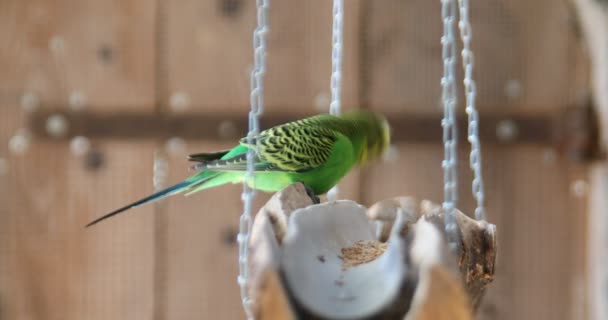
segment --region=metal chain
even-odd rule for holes
[[[474,55],[470,47],[472,35],[472,29],[469,20],[469,0],[458,0],[459,10],[459,22],[460,36],[463,43],[463,47],[461,53],[464,72],[464,82],[466,105],[466,112],[468,116],[468,140],[471,145],[470,159],[470,167],[473,172],[474,176],[472,183],[472,193],[477,202],[477,206],[475,210],[475,218],[478,220],[486,220],[484,204],[484,188],[481,164],[481,150],[478,129],[479,122],[478,117],[478,113],[475,106],[476,90],[476,84],[473,78]]]
[[[165,186],[168,177],[169,171],[169,165],[166,154],[162,151],[158,150],[154,153],[153,168],[153,187],[155,192],[162,190]]]
[[[442,98],[444,114],[442,121],[444,149],[444,158],[442,165],[444,172],[444,198],[443,207],[444,211],[446,232],[450,241],[456,240],[457,234],[457,228],[454,213],[458,197],[457,190],[457,138],[456,117],[455,110],[457,105],[457,101],[455,75],[456,53],[455,40],[455,30],[454,25],[456,9],[456,0],[441,0],[442,6],[443,35],[441,39],[442,49],[443,69],[443,76],[441,80],[442,90]]]
[[[331,101],[329,109],[331,115],[339,115],[341,112],[341,106],[342,68],[343,26],[343,0],[333,0],[333,17],[332,40],[332,72],[330,81],[331,93]],[[336,184],[327,194],[328,200],[333,201],[337,200],[339,192],[338,186]]]
[[[331,93],[330,114],[336,115],[341,113],[341,96],[342,76],[341,74],[342,68],[343,26],[343,0],[333,0],[333,21],[332,44],[332,71],[330,84],[331,88]]]
[[[252,224],[252,207],[255,196],[255,182],[254,165],[257,154],[257,148],[250,148],[247,153],[247,171],[244,179],[242,197],[243,207],[243,212],[240,218],[239,229],[237,240],[239,247],[239,275],[237,280],[240,287],[242,303],[248,320],[254,319],[254,315],[252,309],[252,300],[249,294],[248,288],[249,272],[248,267],[249,241]],[[269,0],[256,0],[257,14],[257,26],[253,34],[254,65],[250,76],[251,86],[250,102],[251,108],[249,115],[249,131],[247,137],[247,143],[252,146],[255,142],[255,138],[259,132],[259,118],[263,113],[263,79],[266,69],[265,61],[266,45],[265,35],[268,30],[268,19],[267,15],[269,4]]]

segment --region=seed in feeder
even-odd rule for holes
[[[374,260],[387,250],[389,244],[376,241],[360,241],[356,242],[354,246],[346,248],[342,248],[341,251],[343,257],[343,261],[342,269],[346,270],[351,267],[370,262]]]

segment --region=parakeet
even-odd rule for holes
[[[190,155],[188,160],[198,162],[193,168],[199,172],[179,183],[107,214],[89,223],[87,227],[134,207],[180,193],[188,195],[206,189],[229,183],[242,183],[245,179],[247,167],[247,152],[249,148],[257,148],[257,156],[254,162],[255,185],[248,181],[251,187],[267,192],[278,191],[295,182],[301,182],[317,195],[326,193],[355,166],[372,161],[380,157],[387,149],[390,143],[390,127],[385,117],[378,113],[362,110],[355,110],[337,116],[326,114],[318,115],[281,125],[262,131],[255,138],[253,144],[248,144],[247,138],[242,138],[237,146],[228,150]]]

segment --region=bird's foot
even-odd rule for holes
[[[312,199],[312,200],[314,204],[320,204],[320,199],[310,187],[304,184],[307,195]]]

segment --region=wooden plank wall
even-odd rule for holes
[[[10,153],[8,140],[22,127],[27,114],[20,105],[24,94],[30,92],[38,97],[40,108],[58,104],[67,106],[76,91],[85,95],[85,112],[113,112],[129,110],[172,113],[231,112],[246,115],[249,98],[250,41],[256,10],[252,1],[217,1],[185,0],[156,3],[142,0],[78,1],[9,0],[0,2],[0,138],[0,159],[6,159],[5,174],[0,167],[0,319],[242,319],[236,280],[237,269],[234,239],[241,207],[239,186],[228,186],[191,197],[171,199],[159,205],[143,207],[85,232],[81,227],[88,220],[151,191],[154,154],[169,165],[166,185],[187,176],[185,154],[230,146],[210,141],[186,141],[185,148],[166,148],[166,141],[93,141],[94,148],[103,154],[103,166],[92,170],[64,144],[34,141],[25,154]],[[482,309],[483,319],[584,319],[585,235],[585,195],[572,196],[571,184],[585,185],[587,168],[568,163],[543,146],[484,146],[489,221],[498,225],[500,250],[497,278]],[[586,72],[567,5],[546,0],[524,1],[473,1],[472,16],[481,112],[553,113],[571,104],[585,84]],[[440,30],[439,1],[346,1],[344,85],[344,108],[363,106],[389,113],[439,114]],[[326,109],[329,100],[331,0],[271,2],[266,104],[266,113],[314,114]],[[396,146],[397,157],[350,175],[341,185],[341,197],[372,203],[391,196],[405,194],[441,201],[441,147],[437,145],[404,144]],[[462,208],[470,212],[474,206],[467,194],[470,176],[462,148],[460,161]],[[230,123],[221,123],[217,128],[230,134]],[[258,206],[268,197],[259,195]]]
[[[0,319],[149,319],[152,315],[152,306],[154,241],[152,207],[142,208],[140,216],[125,217],[121,224],[107,225],[85,232],[83,225],[96,215],[145,192],[152,191],[150,180],[154,143],[122,141],[92,142],[103,155],[103,163],[100,169],[87,169],[83,158],[71,155],[68,145],[33,141],[26,153],[14,154],[7,149],[9,139],[24,123],[24,115],[20,104],[23,94],[30,93],[36,96],[41,109],[53,104],[69,105],[70,96],[81,97],[86,112],[113,112],[126,109],[152,112],[154,100],[154,6],[146,1],[4,1],[0,5],[0,67],[3,71],[0,80],[2,135],[2,154],[8,161],[8,175],[3,176],[2,233],[8,241],[0,243],[3,274]]]

